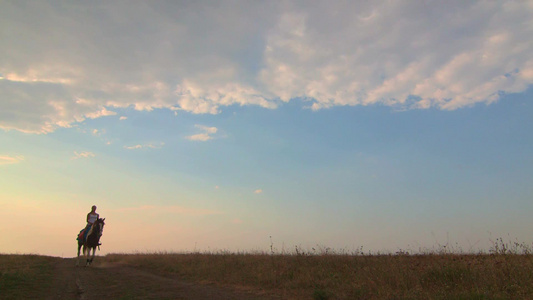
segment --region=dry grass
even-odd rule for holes
[[[0,299],[35,299],[42,298],[48,291],[52,278],[53,262],[59,258],[32,255],[0,255]]]
[[[533,257],[528,248],[516,247],[498,241],[489,253],[467,254],[457,254],[442,252],[411,255],[401,251],[394,254],[335,254],[329,250],[319,254],[305,252],[297,249],[291,254],[262,253],[234,253],[223,251],[212,253],[195,253],[173,254],[166,253],[144,254],[111,254],[106,256],[106,260],[126,264],[156,273],[171,276],[178,276],[187,280],[220,284],[263,291],[269,294],[279,295],[284,299],[533,299]]]
[[[278,296],[282,299],[533,299],[533,256],[528,245],[517,243],[506,243],[499,238],[488,253],[464,253],[449,250],[445,245],[436,251],[427,251],[423,253],[409,253],[404,251],[388,254],[354,252],[350,253],[332,251],[328,247],[306,252],[297,247],[291,252],[278,253],[272,246],[270,252],[254,253],[237,253],[225,251],[198,253],[110,254],[97,260],[102,263],[124,264],[157,274],[181,278],[186,281],[223,285]],[[0,255],[0,299],[37,299],[49,291],[55,263],[59,258],[30,255]]]

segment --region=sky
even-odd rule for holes
[[[76,235],[86,224],[85,218],[93,203],[106,222],[100,254],[113,253],[205,251],[293,251],[331,248],[340,251],[422,251],[447,247],[466,252],[489,250],[497,238],[533,246],[533,86],[533,1],[68,1],[8,1],[0,1],[0,232],[0,253],[30,253],[67,257],[76,256]]]

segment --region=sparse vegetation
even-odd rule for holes
[[[33,255],[0,255],[0,299],[29,299],[41,297],[46,294],[52,279],[52,261],[57,258]]]
[[[533,256],[528,246],[524,244],[506,243],[500,238],[488,253],[465,254],[451,253],[445,248],[437,251],[420,254],[411,254],[405,251],[387,254],[366,254],[359,250],[352,253],[336,252],[329,248],[323,248],[319,251],[305,251],[297,246],[293,252],[281,254],[275,252],[272,246],[269,253],[234,253],[226,251],[199,253],[109,254],[105,260],[126,264],[168,276],[178,276],[187,280],[205,283],[213,283],[248,289],[261,290],[265,293],[279,295],[284,299],[529,299],[533,298]]]
[[[268,252],[232,252],[228,251],[176,253],[112,254],[97,259],[98,264],[109,266],[124,266],[128,269],[136,268],[140,271],[193,283],[223,285],[234,290],[249,291],[257,295],[275,295],[282,299],[482,299],[533,299],[533,256],[530,245],[497,239],[489,251],[476,253],[463,253],[445,245],[435,250],[417,253],[401,250],[391,253],[365,253],[362,248],[352,251],[336,251],[327,247],[308,250],[296,247],[291,251],[284,250],[280,252],[271,245]],[[38,298],[49,291],[50,282],[54,279],[54,263],[62,259],[32,255],[0,255],[0,299],[23,299]]]

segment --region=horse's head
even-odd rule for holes
[[[99,218],[94,222],[96,232],[100,235],[102,235],[103,230],[105,223],[105,218]]]

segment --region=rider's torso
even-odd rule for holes
[[[98,214],[93,214],[89,213],[88,223],[93,224],[98,218]]]

